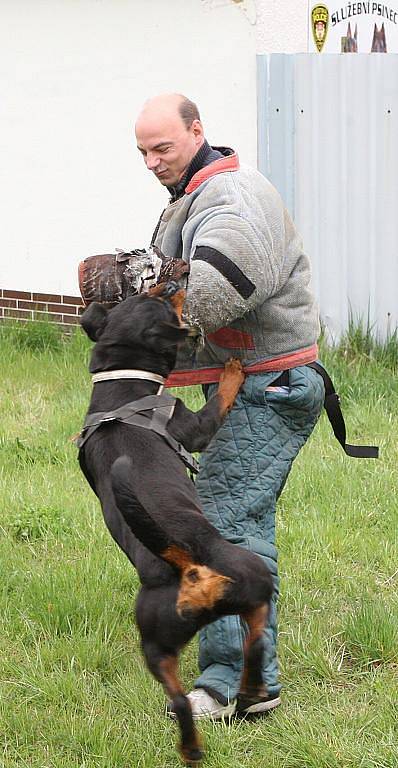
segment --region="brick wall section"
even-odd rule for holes
[[[48,320],[66,325],[72,325],[78,323],[79,316],[84,309],[81,297],[64,295],[22,291],[7,289],[0,289],[0,320],[9,318],[25,320],[39,320],[43,318]]]

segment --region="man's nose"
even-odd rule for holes
[[[159,156],[157,154],[148,152],[145,159],[147,168],[150,170],[155,170],[159,164],[160,160]]]

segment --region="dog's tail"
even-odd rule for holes
[[[131,459],[126,455],[118,458],[113,464],[111,470],[111,477],[112,487],[117,506],[130,530],[152,553],[169,563],[180,571],[193,563],[192,554],[186,544],[182,545],[176,539],[169,536],[149,513],[140,502],[133,489],[131,478],[133,469]]]

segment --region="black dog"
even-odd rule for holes
[[[180,400],[166,396],[173,412],[167,426],[167,433],[174,441],[148,427],[150,420],[141,410],[141,425],[129,423],[125,411],[136,413],[136,401],[151,406],[150,417],[161,411],[162,396],[157,381],[120,378],[98,381],[94,386],[79,455],[83,472],[100,500],[106,523],[113,537],[137,569],[142,585],[136,602],[136,618],[141,635],[143,652],[149,669],[165,688],[181,730],[181,752],[186,764],[194,765],[203,757],[189,702],[178,679],[178,657],[181,650],[200,628],[224,615],[239,614],[247,623],[249,629],[244,649],[244,669],[239,696],[242,707],[252,704],[265,696],[261,677],[262,635],[272,593],[272,578],[259,556],[226,541],[203,516],[195,488],[175,447],[182,444],[187,451],[201,451],[206,447],[232,405],[244,378],[239,361],[230,361],[226,366],[217,392],[198,413],[191,413]],[[169,300],[141,295],[128,298],[109,311],[102,305],[94,303],[84,312],[80,324],[95,343],[90,365],[90,372],[144,372],[166,377],[175,365],[177,346],[189,333],[181,323],[181,311],[185,293],[181,290]]]

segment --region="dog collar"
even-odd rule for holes
[[[165,379],[160,375],[148,371],[132,369],[124,369],[120,370],[106,371],[97,373],[92,376],[92,383],[94,384],[103,381],[121,379],[140,379],[152,381],[160,384],[164,384]]]

